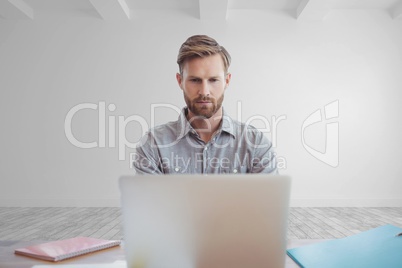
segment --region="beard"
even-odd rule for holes
[[[222,96],[217,99],[211,97],[203,96],[199,97],[195,99],[191,100],[184,93],[184,98],[187,106],[189,110],[190,111],[196,116],[201,117],[207,119],[211,118],[222,106],[222,105],[224,97],[223,93]],[[208,103],[203,104],[198,102],[203,101],[210,102]]]

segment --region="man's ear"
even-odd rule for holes
[[[178,73],[176,73],[176,77],[178,84],[181,89],[183,89],[182,86],[182,75]]]
[[[226,75],[225,82],[225,89],[229,86],[231,78],[231,73],[227,73]]]

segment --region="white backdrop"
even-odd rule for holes
[[[177,69],[176,58],[179,46],[192,34],[207,34],[217,39],[232,55],[232,82],[225,95],[224,107],[234,117],[271,130],[267,135],[274,140],[282,174],[293,176],[292,206],[402,206],[401,151],[402,50],[402,20],[392,20],[386,12],[369,11],[332,11],[324,21],[309,22],[297,21],[288,14],[265,11],[230,10],[227,21],[204,21],[181,14],[163,12],[150,15],[144,11],[130,21],[106,21],[96,18],[53,18],[22,21],[0,20],[0,141],[1,147],[0,166],[0,206],[116,206],[120,203],[117,182],[119,175],[135,173],[130,167],[129,155],[134,149],[119,146],[125,137],[132,143],[136,142],[149,126],[177,119],[177,112],[168,105],[180,108],[184,105],[182,94],[174,79]],[[80,104],[92,104],[96,109],[79,110],[72,118],[72,134],[80,142],[97,142],[98,147],[89,149],[76,148],[67,138],[65,132],[65,119],[71,109]],[[324,153],[326,146],[336,151],[326,151],[334,166],[325,163],[310,154],[302,142],[312,150]],[[306,119],[317,110],[322,110],[322,120],[305,128],[302,141],[302,126]],[[153,110],[156,116],[151,119],[152,105],[156,104],[164,106]],[[324,114],[324,107],[331,102],[336,104]],[[124,126],[122,121],[130,117],[135,120]],[[106,146],[101,148],[103,136]],[[333,118],[325,119],[332,112]],[[106,108],[102,114],[103,102]]]

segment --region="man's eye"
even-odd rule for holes
[[[196,83],[200,82],[200,79],[190,79],[191,82],[195,82]]]
[[[211,82],[215,82],[220,81],[218,79],[214,78],[210,79]]]

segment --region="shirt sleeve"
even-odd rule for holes
[[[162,174],[163,173],[160,168],[160,163],[158,155],[156,149],[152,149],[151,142],[153,138],[150,134],[144,136],[139,145],[138,145],[134,154],[133,162],[133,166],[136,172],[136,174],[141,175],[147,174],[154,175]]]
[[[278,174],[276,154],[273,148],[271,141],[261,132],[257,130],[252,130],[250,140],[254,141],[249,145],[253,156],[251,160],[249,173],[265,173]]]

